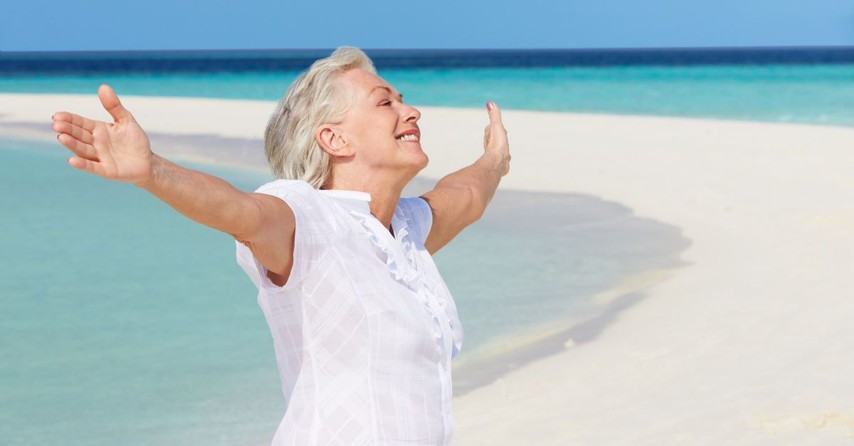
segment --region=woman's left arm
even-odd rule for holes
[[[473,164],[442,178],[431,191],[422,196],[430,206],[433,216],[433,223],[429,234],[424,245],[432,255],[448,243],[466,227],[480,218],[494,195],[501,178],[509,172],[510,154],[506,131],[502,122],[500,110],[494,102],[488,102],[487,107],[490,122],[485,129],[484,138],[484,154]]]

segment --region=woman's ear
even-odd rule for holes
[[[321,148],[331,156],[336,157],[348,157],[353,155],[353,151],[349,144],[340,131],[340,129],[332,125],[323,125],[318,128],[315,137]]]

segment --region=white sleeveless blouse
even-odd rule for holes
[[[351,191],[318,191],[303,181],[279,180],[261,186],[256,192],[278,196],[290,206],[296,217],[294,265],[286,286],[276,286],[267,278],[265,269],[245,246],[237,242],[237,260],[259,289],[258,299],[272,334],[287,409],[271,444],[276,445],[450,445],[453,428],[451,414],[451,360],[461,349],[463,334],[455,304],[428,251],[423,246],[433,220],[429,205],[421,198],[401,198],[392,219],[393,236],[369,211],[370,194]]]

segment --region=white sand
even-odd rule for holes
[[[854,129],[812,126],[504,111],[513,154],[512,170],[501,186],[508,188],[589,193],[630,206],[640,215],[678,226],[693,243],[683,256],[689,264],[665,281],[646,289],[647,298],[625,312],[594,341],[522,367],[497,381],[455,400],[456,445],[577,445],[767,444],[828,445],[854,442],[854,331]],[[260,139],[272,102],[124,98],[148,131],[189,135],[212,134],[237,138]],[[436,178],[477,158],[486,117],[485,111],[423,108],[423,144],[433,160],[424,175]],[[97,111],[97,100],[92,97],[0,95],[0,135],[24,135],[20,123],[48,122],[52,111],[67,109],[89,113]]]

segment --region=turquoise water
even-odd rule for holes
[[[4,253],[0,261],[0,339],[0,445],[65,444],[69,445],[236,444],[258,445],[273,431],[283,408],[269,334],[254,299],[253,286],[235,266],[229,238],[187,221],[156,200],[133,187],[83,175],[64,164],[65,155],[59,146],[3,141],[0,145],[0,172],[4,186],[0,231]],[[235,173],[229,179],[249,188],[249,179]]]
[[[698,66],[670,67],[648,66],[598,67],[428,69],[384,70],[380,74],[402,91],[410,103],[428,106],[479,107],[490,98],[506,108],[538,110],[697,117],[852,126],[854,117],[854,65],[740,65],[736,66]],[[72,93],[93,94],[101,82],[113,84],[120,94],[262,99],[274,100],[279,98],[297,73],[213,73],[209,74],[153,74],[74,76],[0,76],[0,92]]]
[[[66,153],[60,145],[0,139],[0,174],[8,191],[1,196],[0,243],[5,249],[0,264],[0,396],[0,445],[68,444],[115,445],[259,445],[268,441],[284,409],[272,347],[266,323],[256,303],[254,287],[235,263],[232,239],[190,222],[142,191],[81,173],[65,165]],[[499,340],[515,336],[555,319],[585,317],[597,312],[588,297],[613,285],[628,274],[676,266],[675,256],[686,245],[677,228],[633,217],[627,208],[586,196],[505,192],[497,195],[487,216],[438,254],[435,259],[456,299],[467,335],[460,361]],[[200,166],[248,191],[267,180],[260,175]]]

